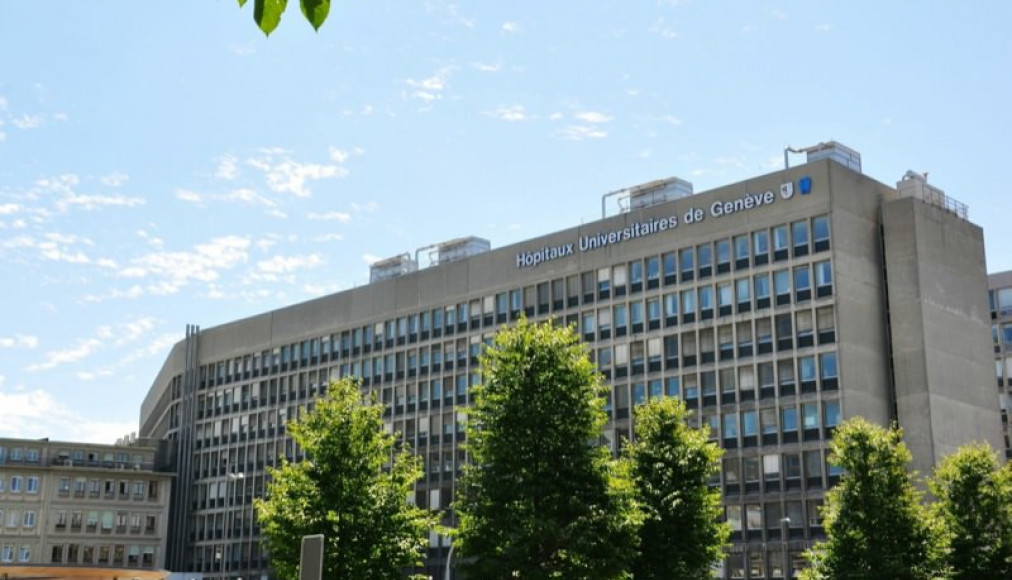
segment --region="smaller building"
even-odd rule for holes
[[[1003,430],[1006,459],[1012,459],[1012,428],[1009,421],[1009,414],[1012,410],[1012,271],[1005,271],[988,275],[989,303],[991,313],[993,346],[1000,413]]]
[[[0,567],[47,564],[101,568],[160,569],[165,567],[165,550],[172,476],[164,467],[164,444],[154,440],[129,438],[112,445],[0,438]]]

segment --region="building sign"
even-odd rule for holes
[[[540,249],[518,253],[516,259],[517,269],[532,268],[548,262],[575,255],[576,251],[588,252],[597,250],[661,232],[676,229],[680,224],[691,224],[705,221],[706,217],[718,218],[771,205],[777,201],[777,195],[772,189],[761,193],[747,193],[737,199],[713,202],[707,210],[697,207],[690,208],[680,217],[676,215],[658,218],[650,218],[646,221],[631,224],[619,229],[581,236],[577,242],[551,246],[545,246]],[[788,182],[780,185],[779,198],[786,201],[793,199],[796,191],[803,195],[810,194],[812,187],[811,177],[805,176],[798,183]]]

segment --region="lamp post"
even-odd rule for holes
[[[791,521],[789,517],[782,517],[780,521],[782,537],[782,556],[783,576],[786,580],[790,580],[793,575],[792,572],[792,567],[788,561],[788,528]]]
[[[451,573],[452,559],[455,545],[451,542],[450,548],[448,552],[445,571],[444,574],[444,580],[451,580]]]

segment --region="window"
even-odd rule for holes
[[[831,389],[836,387],[837,375],[837,353],[833,352],[824,353],[819,355],[822,384],[824,389]]]
[[[13,547],[9,545],[3,545],[0,551],[0,561],[5,562],[13,562]]]
[[[713,287],[708,285],[699,287],[698,291],[700,318],[704,320],[713,316]]]
[[[631,291],[635,292],[641,290],[643,286],[643,279],[644,273],[642,261],[629,262],[628,268],[629,276],[629,282],[631,286]],[[618,272],[616,267],[616,286],[620,285],[618,278]]]
[[[785,305],[790,303],[790,271],[785,269],[773,272],[774,286],[777,305]]]
[[[610,296],[610,268],[600,268],[597,273],[597,285],[599,297],[603,299]]]
[[[832,271],[829,260],[814,263],[816,283],[816,296],[821,297],[832,295]]]
[[[775,454],[763,455],[763,467],[764,479],[769,480],[779,479],[780,475],[780,456]]]
[[[741,235],[734,238],[735,264],[736,269],[748,268],[750,244],[748,235]]]
[[[717,273],[725,273],[730,271],[731,267],[731,247],[730,240],[725,239],[716,241],[717,267]]]
[[[769,275],[765,273],[754,276],[754,284],[756,303],[756,309],[768,308],[770,304],[771,289]]]
[[[798,428],[798,419],[796,406],[786,406],[781,408],[781,419],[782,431],[786,433],[789,432],[795,432]]]
[[[722,316],[726,316],[732,314],[733,297],[732,282],[726,282],[717,285],[717,294],[719,313]]]
[[[773,228],[773,240],[774,260],[784,260],[788,258],[789,238],[787,225],[782,225]]]
[[[814,247],[815,252],[825,251],[830,247],[830,226],[828,216],[818,216],[812,219],[812,228]]]
[[[760,410],[760,417],[762,433],[765,435],[775,435],[778,429],[777,418],[777,409],[770,407],[772,408],[765,408]]]
[[[818,404],[813,402],[814,403],[806,403],[802,404],[802,416],[804,429],[819,429],[819,413]]]
[[[816,310],[816,324],[818,335],[819,344],[830,344],[835,342],[835,324],[833,306],[822,307]]]
[[[752,437],[757,435],[758,431],[758,414],[756,410],[748,410],[742,412],[742,435],[745,437]]]
[[[712,247],[710,244],[703,244],[696,247],[699,277],[702,278],[712,275],[712,260],[713,262]]]
[[[696,307],[695,306],[695,290],[685,290],[681,292],[682,312],[684,322],[693,322],[694,320]],[[1009,341],[1012,342],[1012,325],[1009,325]]]
[[[26,489],[27,493],[32,494],[37,494],[39,490],[39,476],[29,476],[27,480],[27,485]]]
[[[21,476],[11,476],[10,480],[9,491],[12,493],[19,493],[22,491],[23,477]]]
[[[816,385],[816,368],[814,355],[798,358],[798,366],[801,383],[801,388],[802,392],[814,392]]]
[[[678,262],[677,254],[674,252],[670,252],[663,255],[664,280],[666,285],[669,284],[675,283],[677,274]]]
[[[763,518],[761,505],[753,504],[746,505],[747,521],[748,530],[761,530]],[[761,571],[757,570],[755,571],[759,574],[754,577],[761,577]]]
[[[792,236],[795,256],[803,256],[808,254],[809,231],[808,229],[808,221],[800,221],[792,224]]]
[[[811,275],[808,265],[800,266],[794,268],[794,287],[797,302],[802,302],[811,299]]]
[[[753,250],[755,257],[755,261],[756,265],[762,265],[768,263],[769,243],[769,233],[765,230],[753,232]]]
[[[740,532],[742,529],[742,521],[741,506],[727,506],[726,511],[728,523],[732,532]]]
[[[823,407],[824,423],[825,427],[830,428],[837,426],[840,421],[840,405],[838,400],[823,401]]]
[[[682,281],[692,280],[694,277],[694,264],[695,256],[693,248],[685,248],[679,251],[679,258]]]
[[[723,428],[724,426],[723,434],[725,439],[733,439],[738,437],[738,417],[737,413],[728,413],[723,416]]]
[[[738,304],[738,312],[746,312],[750,310],[751,294],[751,288],[750,281],[747,277],[736,281],[736,300]]]
[[[627,308],[625,304],[616,304],[613,309],[614,318],[614,323],[616,330],[616,335],[621,336],[625,335],[628,323],[627,316]]]
[[[21,545],[19,551],[19,562],[25,563],[30,561],[30,545]]]
[[[680,394],[680,382],[679,377],[675,376],[673,377],[668,377],[665,381],[665,390],[666,396],[678,398]]]
[[[659,257],[655,256],[647,257],[646,266],[648,288],[655,288],[659,286],[660,270],[660,262]]]
[[[27,528],[31,528],[35,527],[36,519],[36,515],[35,511],[27,510],[24,512],[23,523],[23,527]]]

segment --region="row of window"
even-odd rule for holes
[[[36,518],[37,512],[34,510],[26,510],[0,507],[0,525],[3,525],[9,531],[19,528],[30,529],[34,529],[36,525]]]
[[[106,451],[101,453],[96,451],[86,451],[82,449],[60,449],[51,463],[59,465],[77,465],[119,467],[130,465],[140,466],[144,463],[150,463],[151,457],[146,455],[130,453],[125,451]],[[40,463],[42,459],[40,449],[32,447],[12,447],[0,446],[0,464],[8,463]]]
[[[829,217],[824,215],[678,250],[533,285],[348,330],[202,366],[199,372],[201,389],[217,385],[322,362],[413,342],[504,323],[521,315],[536,316],[602,300],[661,286],[707,278],[715,273],[720,274],[744,269],[830,249]],[[773,276],[778,289],[789,286],[792,276],[798,293],[811,292],[812,278],[808,264],[778,271]],[[830,287],[832,275],[828,260],[815,264],[816,289]],[[769,276],[767,272],[759,276],[765,279],[765,290],[769,290]],[[762,287],[756,287],[757,300],[761,300]],[[734,285],[737,293],[742,282],[737,280]]]
[[[31,448],[13,447],[9,449],[5,446],[0,446],[0,464],[10,462],[40,463],[40,451],[36,448]]]
[[[8,493],[11,494],[19,494],[23,492],[29,494],[38,494],[40,490],[40,479],[38,475],[11,475],[7,477],[0,476],[0,494]]]
[[[89,564],[149,568],[155,565],[156,546],[147,546],[118,544],[106,545],[98,545],[71,543],[69,544],[59,544],[51,546],[50,562],[58,564]]]
[[[0,563],[10,563],[15,561],[15,557],[17,557],[17,562],[22,563],[26,563],[31,561],[31,545],[27,544],[18,545],[4,544],[0,548]]]
[[[60,510],[52,513],[53,531],[58,532],[94,532],[126,534],[155,534],[157,529],[158,518],[156,514],[105,510],[74,511]]]
[[[60,477],[58,484],[58,493],[62,498],[67,496],[96,498],[101,497],[108,499],[115,498],[124,499],[145,499],[154,501],[158,499],[160,482],[156,480],[120,480],[79,477],[74,478],[66,477]]]
[[[767,532],[767,540],[783,539],[786,528],[788,539],[804,538],[805,528],[822,528],[821,512],[823,499],[810,499],[806,501],[797,500],[777,501],[767,501],[763,503],[750,503],[743,505],[725,505],[725,517],[733,533],[740,537],[747,535],[742,532],[757,532],[761,539],[763,530]]]

